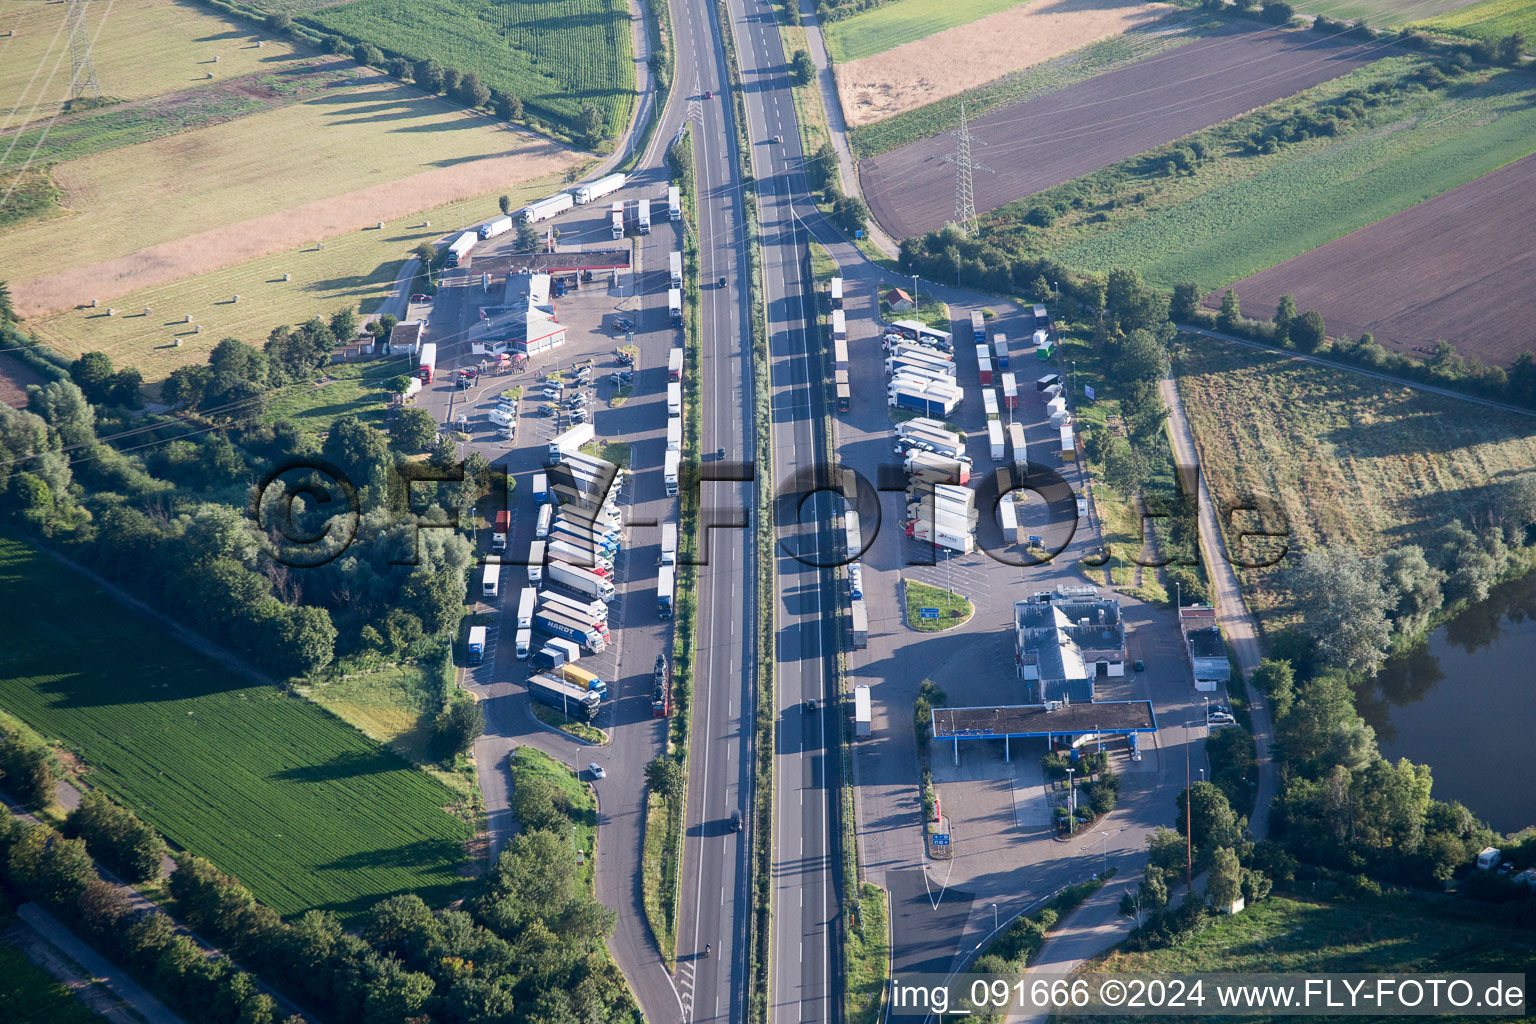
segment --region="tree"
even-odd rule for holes
[[[654,792],[665,800],[674,802],[682,798],[684,790],[684,774],[681,765],[671,757],[657,757],[646,764],[645,775],[647,786]]]
[[[490,90],[482,82],[478,72],[471,71],[464,74],[460,82],[457,92],[458,97],[467,105],[474,108],[482,107],[490,100]]]
[[[1287,337],[1292,322],[1296,320],[1298,314],[1293,297],[1288,294],[1281,296],[1273,320],[1276,342],[1283,344]]]
[[[1515,32],[1499,40],[1496,51],[1497,58],[1500,63],[1511,66],[1518,66],[1521,62],[1521,55],[1525,49],[1526,37],[1522,32]]]
[[[269,663],[295,677],[308,677],[329,665],[334,658],[337,632],[327,609],[312,605],[285,608],[278,628],[281,647],[273,651]]]
[[[1507,552],[1501,538],[1492,534],[1481,538],[1458,520],[1445,527],[1444,534],[1446,539],[1442,546],[1442,563],[1448,573],[1444,588],[1445,599],[1453,602],[1462,601],[1477,603],[1486,599],[1491,589],[1502,573]]]
[[[339,342],[345,343],[355,337],[358,332],[358,319],[353,307],[344,307],[334,312],[327,323],[333,337]]]
[[[1290,712],[1278,723],[1277,737],[1287,759],[1299,773],[1313,779],[1325,777],[1334,766],[1340,766],[1350,773],[1361,768],[1376,754],[1374,730],[1362,721],[1355,709],[1354,694],[1346,674],[1330,670],[1300,686]]]
[[[1170,307],[1170,316],[1175,322],[1188,323],[1194,320],[1198,311],[1200,294],[1198,285],[1193,282],[1182,282],[1174,286]]]
[[[17,319],[8,283],[0,279],[0,326],[15,323]]]
[[[1211,853],[1207,887],[1207,891],[1217,908],[1225,908],[1233,904],[1241,894],[1242,870],[1236,852],[1229,847],[1219,847]]]
[[[402,451],[417,452],[427,449],[434,441],[438,432],[438,425],[431,415],[421,408],[413,407],[402,410],[390,426],[390,436],[396,448]]]
[[[1414,544],[1387,551],[1383,558],[1383,585],[1393,604],[1389,611],[1399,635],[1411,636],[1426,628],[1429,619],[1442,605],[1445,574],[1429,564],[1422,548]]]
[[[57,765],[45,746],[25,743],[12,734],[0,732],[0,774],[8,791],[26,808],[45,808],[53,799],[55,788],[60,776]]]
[[[141,408],[143,404],[140,392],[143,382],[142,374],[134,367],[125,367],[112,374],[106,383],[106,400],[107,404],[133,409]]]
[[[158,878],[167,846],[157,833],[130,811],[115,804],[99,792],[89,791],[83,795],[81,802],[65,819],[64,835],[83,839],[92,855],[101,861],[108,869],[132,883],[136,883]]]
[[[413,78],[420,87],[430,92],[442,92],[444,84],[444,70],[441,64],[435,59],[429,58],[416,62],[413,69]]]
[[[1326,337],[1324,323],[1320,314],[1315,311],[1308,311],[1288,326],[1288,337],[1298,350],[1309,353],[1314,352],[1321,346]]]
[[[581,109],[578,123],[583,142],[589,149],[596,149],[607,136],[607,127],[601,112],[598,108],[590,104],[584,104]]]
[[[1114,357],[1113,367],[1116,377],[1127,383],[1151,383],[1160,380],[1169,373],[1169,357],[1167,351],[1148,330],[1137,330],[1130,333]]]
[[[283,12],[275,12],[268,15],[265,20],[265,27],[274,34],[286,34],[292,29],[293,20],[290,14]]]
[[[360,42],[353,45],[352,56],[358,64],[368,66],[379,66],[383,64],[385,58],[379,48],[369,43]]]
[[[457,96],[464,77],[462,71],[452,66],[447,66],[442,69],[441,77],[443,91],[450,96]]]
[[[69,375],[88,401],[94,404],[104,403],[108,393],[108,382],[114,371],[112,360],[107,354],[100,352],[86,352],[71,363],[69,367]]]
[[[446,761],[468,752],[475,742],[484,732],[485,721],[482,709],[476,700],[465,698],[452,701],[439,715],[435,723],[435,740],[440,759]]]
[[[526,222],[519,222],[516,229],[515,251],[520,253],[533,252],[539,249],[543,241],[543,235],[532,225]]]
[[[1292,575],[1292,587],[1298,606],[1308,611],[1299,628],[1314,640],[1321,663],[1351,672],[1372,673],[1383,663],[1392,633],[1386,615],[1391,603],[1383,587],[1378,564],[1364,562],[1355,550],[1341,546],[1325,546],[1310,550]]]
[[[1290,662],[1276,659],[1264,659],[1253,674],[1252,683],[1269,699],[1273,720],[1277,723],[1281,721],[1289,714],[1294,698],[1294,672]]]
[[[71,381],[51,381],[43,386],[31,385],[27,388],[29,408],[47,422],[52,433],[66,447],[85,447],[95,442],[95,411],[86,400],[81,388]]]
[[[1218,847],[1235,847],[1241,842],[1244,824],[1232,809],[1226,797],[1213,782],[1201,781],[1178,793],[1176,827],[1181,835],[1188,835],[1195,847],[1197,859],[1204,865]],[[1193,809],[1192,826],[1186,824],[1186,796]]]
[[[1218,328],[1223,331],[1233,331],[1241,322],[1241,312],[1239,302],[1234,289],[1227,289],[1223,295],[1217,320]]]
[[[1150,460],[1144,451],[1123,438],[1114,438],[1104,456],[1103,469],[1105,483],[1122,495],[1129,496],[1140,490],[1150,477],[1152,469]]]
[[[511,207],[511,196],[504,194],[498,198],[498,207],[503,215],[509,214]]]
[[[799,49],[795,53],[791,62],[791,69],[794,82],[798,85],[807,85],[814,79],[816,72],[815,66],[807,50]]]
[[[807,172],[810,184],[813,189],[821,189],[838,180],[838,156],[830,141],[825,141],[807,164]]]
[[[519,97],[514,94],[496,91],[492,96],[493,109],[497,117],[510,121],[523,119],[524,114],[523,103]]]
[[[395,57],[388,60],[388,73],[399,81],[410,81],[412,68],[409,61],[402,57]]]
[[[1167,320],[1168,310],[1166,300],[1162,294],[1146,286],[1138,272],[1125,269],[1110,270],[1106,283],[1105,306],[1107,314],[1120,329],[1127,332],[1155,328]]]
[[[862,200],[854,196],[843,195],[835,201],[833,213],[835,218],[845,231],[851,234],[863,230],[868,222],[869,214],[867,207]]]

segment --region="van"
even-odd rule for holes
[[[482,576],[482,596],[486,598],[494,598],[498,595],[500,562],[488,562],[484,568]]]
[[[547,537],[550,529],[553,517],[553,507],[547,504],[542,506],[539,511],[536,528],[536,537],[541,540]]]

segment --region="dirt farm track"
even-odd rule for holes
[[[1269,317],[1283,294],[1292,294],[1299,309],[1321,312],[1330,335],[1355,337],[1370,331],[1384,347],[1416,356],[1440,338],[1454,342],[1459,352],[1506,368],[1521,351],[1536,348],[1536,296],[1531,287],[1536,270],[1536,155],[1532,155],[1236,283],[1235,287],[1247,315]]]
[[[1343,74],[1389,53],[1382,45],[1345,41],[1308,32],[1238,29],[1214,35],[1024,103],[997,110],[972,124],[973,143],[975,206],[978,212],[990,210],[1150,149]],[[901,239],[940,228],[954,217],[955,140],[947,132],[859,163],[859,173],[865,197],[877,221],[894,236]]]

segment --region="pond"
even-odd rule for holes
[[[1460,801],[1499,832],[1511,832],[1536,823],[1536,786],[1529,785],[1536,739],[1536,573],[1495,588],[1487,601],[1467,610],[1434,631],[1414,652],[1389,662],[1357,703],[1361,715],[1376,729],[1382,755],[1392,761],[1402,757],[1432,767],[1435,799]]]

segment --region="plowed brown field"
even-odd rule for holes
[[[1412,355],[1425,353],[1439,339],[1451,340],[1463,354],[1476,355],[1489,364],[1508,366],[1521,351],[1536,348],[1536,239],[1529,227],[1536,222],[1536,155],[1530,156],[1239,282],[1235,287],[1246,314],[1268,318],[1284,293],[1294,296],[1299,309],[1320,311],[1331,335],[1355,337],[1368,331],[1385,347]]]

